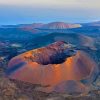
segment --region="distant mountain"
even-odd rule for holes
[[[62,22],[50,22],[52,23],[42,24],[44,23],[40,23],[26,24],[12,25],[2,25],[2,27],[7,28],[21,28],[34,29],[38,28],[43,29],[63,29],[74,28],[81,27],[81,25],[79,24],[74,24]]]
[[[39,28],[45,24],[42,23],[34,23],[30,24],[24,24],[12,25],[1,25],[2,28],[25,28],[23,27],[34,29],[35,28]]]
[[[11,29],[15,28],[20,30],[27,31],[34,33],[40,33],[40,31],[36,29],[41,27],[45,24],[39,23],[35,23],[31,24],[26,24],[12,25],[2,25],[1,28],[7,29],[5,28],[9,29],[13,28]]]
[[[14,28],[20,29],[24,31],[27,31],[38,34],[39,33],[45,33],[60,32],[65,32],[63,33],[70,32],[66,29],[77,28],[81,27],[81,25],[79,24],[73,24],[61,22],[53,22],[46,24],[40,23],[26,24],[12,25],[2,25],[0,28],[6,28],[4,29],[8,28],[6,29],[11,28],[9,29]]]
[[[75,28],[79,28],[83,26],[100,26],[100,21],[96,21],[96,22],[85,23],[75,24],[77,23],[73,23],[59,22],[52,22],[44,24],[45,23],[39,23],[25,24],[11,25],[1,25],[0,27],[5,28],[19,28],[32,29],[68,29]]]
[[[36,28],[39,28],[43,26],[45,24],[41,23],[34,23],[32,24],[20,24],[19,27],[23,27],[34,28],[32,29]]]
[[[84,25],[91,26],[100,27],[100,21],[96,21],[96,22],[85,23]]]
[[[42,26],[41,29],[65,29],[74,28],[81,27],[81,25],[79,24],[73,24],[61,22],[51,22],[53,23],[49,23]]]
[[[72,46],[69,46],[69,44],[63,41],[59,41],[44,47],[40,48],[29,51],[22,54],[16,57],[15,57],[9,62],[7,72],[6,70],[6,74],[9,78],[18,80],[31,83],[34,84],[40,84],[41,86],[40,91],[50,92],[54,91],[59,92],[66,92],[71,93],[75,92],[79,93],[83,93],[87,91],[87,86],[88,86],[94,82],[95,78],[96,78],[98,73],[98,69],[95,63],[88,55],[81,51],[77,51],[72,48]]]

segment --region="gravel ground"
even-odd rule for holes
[[[21,82],[22,81],[11,80],[6,77],[5,78],[4,69],[2,69],[6,67],[3,67],[7,65],[2,65],[4,66],[0,67],[0,100],[100,100],[100,90],[95,90],[91,91],[87,94],[88,93],[81,95],[69,95],[65,93],[46,93],[38,91],[37,91],[34,89],[40,85],[35,85],[27,83]]]

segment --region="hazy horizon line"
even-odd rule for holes
[[[54,22],[59,22],[70,23],[75,24],[73,23],[78,24],[82,24],[87,23],[96,22],[100,21],[100,20],[94,20],[90,21],[79,22],[75,21],[77,22],[67,21],[37,21],[29,22],[17,23],[12,23],[4,24],[0,24],[0,26],[5,25],[20,25],[27,24],[40,23],[46,24]]]

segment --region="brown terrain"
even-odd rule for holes
[[[2,61],[2,58],[1,60],[2,64],[0,66],[0,100],[99,100],[100,98],[100,91],[95,89],[97,88],[92,84],[96,77],[97,72],[98,74],[98,69],[96,64],[95,63],[87,54],[82,51],[73,50],[75,49],[70,45],[62,41],[59,41],[45,47],[29,51],[18,56],[13,58],[9,63],[7,68],[7,62]],[[5,71],[6,68],[7,70]],[[5,74],[6,71],[6,75]]]
[[[25,31],[28,31],[34,33],[34,34],[39,32],[40,31],[35,28],[39,28],[43,26],[45,24],[39,23],[34,23],[32,24],[22,25],[17,28],[21,29]]]

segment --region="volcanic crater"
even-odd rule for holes
[[[37,90],[45,92],[54,92],[52,91],[59,92],[82,92],[82,93],[88,90],[88,86],[94,81],[98,72],[98,70],[97,66],[93,60],[85,53],[83,51],[79,51],[75,50],[74,49],[71,44],[68,44],[63,41],[59,41],[44,47],[37,49],[32,50],[15,57],[9,62],[7,72],[6,70],[6,74],[9,78],[22,81],[27,82],[34,84],[40,84],[45,87],[38,88]],[[87,82],[85,84],[81,81],[83,80]],[[73,84],[73,89],[71,85],[71,84]]]

